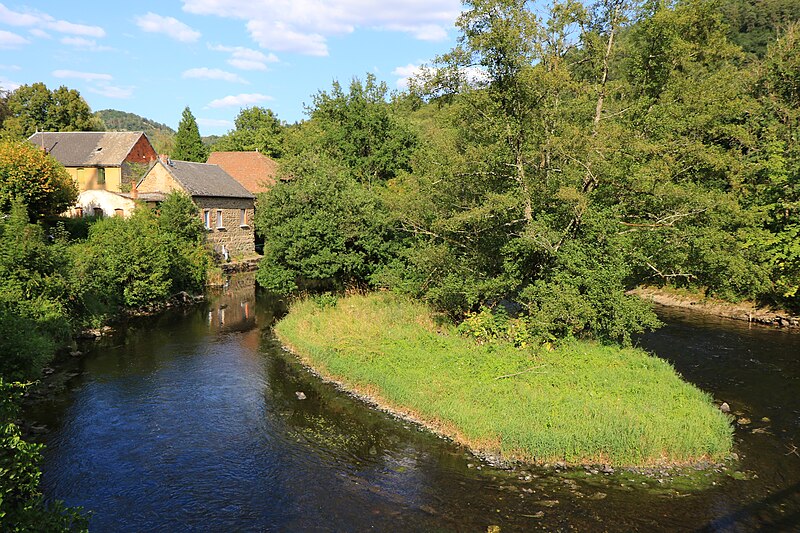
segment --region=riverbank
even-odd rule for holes
[[[698,293],[680,290],[656,287],[645,286],[632,289],[629,294],[634,294],[645,300],[664,306],[689,309],[703,314],[742,321],[800,332],[800,317],[791,314],[786,311],[759,307],[752,302],[746,301],[736,303],[705,297]]]
[[[479,345],[457,334],[452,326],[438,322],[427,307],[387,293],[342,298],[334,305],[319,305],[312,300],[298,301],[274,328],[281,342],[320,376],[390,412],[415,421],[472,449],[476,453],[506,461],[627,466],[675,465],[724,460],[732,449],[732,429],[728,418],[713,406],[708,395],[681,380],[669,364],[638,349],[623,349],[587,342],[575,342],[554,350],[529,351],[502,344]]]

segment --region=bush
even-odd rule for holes
[[[22,439],[21,432],[15,421],[19,413],[19,402],[26,386],[19,383],[6,383],[0,377],[0,522],[3,526],[3,531],[88,531],[88,522],[79,509],[65,508],[61,502],[46,504],[39,489],[40,475],[38,465],[41,460],[42,445],[27,442]]]

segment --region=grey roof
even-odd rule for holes
[[[191,196],[214,197],[225,197],[253,199],[254,195],[247,190],[237,181],[216,164],[198,163],[175,160],[170,160],[166,162],[159,160],[159,164],[162,164],[175,179]]]
[[[41,132],[33,134],[28,140],[32,143],[43,148],[51,155],[65,166],[71,167],[80,166],[100,167],[105,166],[120,166],[141,137],[146,134],[141,131],[136,132]]]

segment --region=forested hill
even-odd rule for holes
[[[103,121],[109,131],[143,131],[152,137],[157,133],[174,135],[176,131],[166,125],[132,113],[110,109],[106,109],[95,112],[95,115]]]

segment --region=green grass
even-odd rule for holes
[[[541,463],[558,461],[633,466],[689,463],[702,460],[720,461],[731,452],[732,428],[728,418],[713,406],[709,395],[681,380],[669,363],[638,349],[623,349],[590,342],[575,342],[554,350],[526,351],[502,344],[482,345],[458,335],[450,325],[437,325],[428,307],[384,292],[367,295],[342,298],[333,306],[306,300],[293,304],[288,315],[275,326],[278,338],[324,377],[341,382],[345,388],[373,398],[380,405],[413,417],[475,450],[509,459]]]

